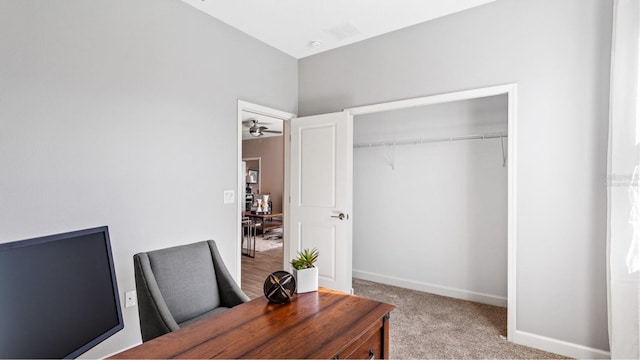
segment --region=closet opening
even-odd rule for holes
[[[349,109],[354,116],[353,189],[353,278],[406,288],[504,308],[504,336],[512,340],[515,324],[515,204],[514,160],[509,158],[515,146],[515,85],[493,88],[409,100]]]

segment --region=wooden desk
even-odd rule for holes
[[[395,306],[321,288],[319,291],[295,295],[289,304],[270,304],[264,296],[150,341],[116,355],[112,359],[147,358],[229,358],[281,359],[328,358],[389,358],[389,313]]]

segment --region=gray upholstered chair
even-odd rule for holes
[[[224,264],[214,241],[210,240],[186,245],[178,246],[134,255],[135,280],[138,299],[138,308],[143,342],[173,331],[192,323],[250,300],[233,279]]]

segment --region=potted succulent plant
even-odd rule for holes
[[[296,281],[297,289],[296,293],[304,293],[318,290],[318,268],[315,264],[319,255],[318,250],[314,248],[313,250],[305,249],[302,251],[298,252],[298,257],[291,260],[291,264],[293,267],[293,271]]]

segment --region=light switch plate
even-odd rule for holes
[[[224,190],[224,204],[227,204],[234,203],[235,198],[235,194],[234,190]]]

